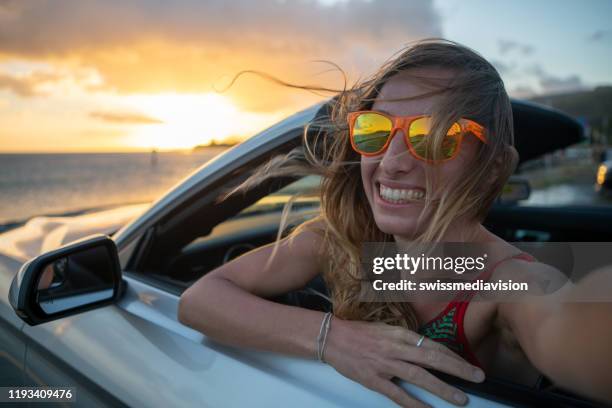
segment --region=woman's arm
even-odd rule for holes
[[[290,241],[286,238],[281,241],[272,261],[265,267],[274,249],[273,243],[247,253],[206,274],[183,293],[179,305],[179,318],[180,322],[204,333],[215,340],[231,345],[271,351],[305,357],[315,356],[315,345],[323,313],[296,307],[281,305],[264,299],[289,292],[302,287],[319,273],[320,239],[315,231],[307,229]]]
[[[553,294],[544,296],[537,300],[533,298],[518,302],[500,304],[500,316],[510,327],[529,359],[538,369],[555,383],[569,390],[604,401],[612,403],[612,317],[612,269],[593,273],[574,285],[569,282]],[[549,268],[537,268],[525,273],[540,274],[536,279],[542,281],[558,279]],[[608,288],[608,301],[588,302],[589,295],[602,292],[602,288]]]
[[[291,240],[283,238],[273,259],[265,268],[274,246],[268,245],[250,252],[224,265],[202,277],[181,296],[178,314],[181,322],[221,342],[236,346],[269,351],[315,359],[316,354],[316,341],[324,315],[320,312],[280,304],[264,299],[301,288],[321,271],[320,261],[324,256],[322,249],[322,236],[307,226]],[[468,400],[463,392],[443,382],[422,367],[431,368],[472,381],[481,382],[485,373],[462,359],[445,347],[426,338],[418,348],[416,344],[420,336],[409,330],[384,324],[343,320],[333,317],[325,351],[325,360],[342,374],[388,397],[402,406],[426,407],[391,380],[396,377],[415,384],[452,403],[463,404]]]

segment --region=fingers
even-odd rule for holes
[[[462,391],[445,383],[433,375],[423,368],[416,365],[400,362],[393,364],[392,370],[396,376],[408,382],[418,386],[447,401],[453,404],[460,405],[465,405],[468,400],[467,395]]]
[[[394,383],[390,380],[382,378],[378,378],[372,385],[372,389],[384,395],[402,407],[419,408],[430,408],[430,405],[424,403],[412,397],[402,388]]]
[[[339,359],[335,366],[338,371],[349,377],[386,396],[399,405],[409,407],[427,407],[425,403],[417,400],[398,385],[393,383],[390,378],[396,377],[426,390],[453,404],[460,405],[466,404],[468,399],[465,393],[441,380],[426,370],[431,368],[469,381],[482,382],[485,376],[481,369],[470,364],[458,355],[443,345],[410,330],[382,323],[365,323],[357,322],[352,325],[362,336],[356,337],[362,339],[363,347],[350,349],[354,353],[350,353],[345,357],[352,364],[343,364],[345,360]],[[363,378],[363,373],[369,370],[371,374]]]
[[[443,353],[449,356],[462,361],[466,360],[447,347],[440,343],[432,340],[426,337],[423,342],[421,346],[423,348],[433,349]]]
[[[404,361],[413,363],[455,376],[473,382],[480,382],[484,381],[485,375],[481,369],[472,365],[466,361],[444,352],[439,348],[430,348],[409,346],[404,344],[399,344],[395,343],[392,357]]]
[[[464,360],[463,358],[451,350],[447,347],[443,345],[438,342],[434,341],[427,337],[425,337],[422,342],[420,348],[427,348],[439,350],[441,352],[457,359]],[[420,334],[403,328],[397,327],[397,336],[406,343],[412,346],[416,346],[423,335]]]

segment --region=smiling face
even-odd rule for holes
[[[361,173],[364,189],[379,229],[385,233],[406,239],[412,239],[423,231],[428,215],[424,215],[423,224],[418,225],[418,220],[425,207],[425,196],[438,201],[444,187],[448,186],[466,174],[470,163],[476,154],[479,142],[476,138],[467,136],[463,139],[459,153],[454,159],[435,165],[427,163],[414,157],[408,150],[404,140],[405,135],[403,130],[399,130],[394,135],[386,151],[376,156],[361,156]],[[432,109],[439,99],[440,95],[418,98],[411,100],[393,101],[383,100],[409,97],[431,92],[432,88],[420,84],[411,74],[443,80],[452,77],[452,71],[437,69],[428,69],[424,71],[412,70],[408,73],[399,73],[390,78],[382,88],[371,109],[398,116],[425,115],[432,113]],[[432,174],[431,170],[435,170],[436,175],[432,191],[426,191],[427,185],[426,180],[427,174]]]

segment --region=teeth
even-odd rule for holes
[[[393,203],[406,203],[412,201],[418,201],[423,200],[425,194],[423,190],[417,189],[393,189],[386,186],[380,184],[380,196],[386,201]]]

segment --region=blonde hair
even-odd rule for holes
[[[329,113],[314,119],[304,130],[303,144],[287,155],[277,157],[258,170],[244,183],[233,191],[250,188],[267,178],[291,173],[296,175],[317,174],[322,177],[320,189],[321,211],[315,221],[304,224],[293,231],[294,236],[317,221],[325,226],[322,233],[329,263],[322,274],[330,292],[334,314],[343,319],[377,321],[400,325],[414,330],[418,329],[418,320],[409,302],[360,302],[359,296],[364,278],[360,268],[362,244],[366,242],[391,242],[394,238],[378,229],[363,187],[360,170],[360,156],[351,148],[348,133],[347,114],[352,111],[370,109],[384,84],[393,76],[399,73],[411,75],[422,84],[430,85],[432,92],[393,100],[405,100],[440,95],[439,101],[434,108],[431,135],[427,143],[436,155],[446,131],[459,117],[471,118],[485,127],[488,140],[487,144],[480,143],[468,174],[451,185],[443,186],[443,192],[434,200],[427,195],[419,223],[427,221],[421,234],[414,240],[418,242],[437,242],[442,238],[452,221],[459,217],[482,222],[516,165],[518,157],[513,147],[513,127],[511,105],[502,80],[494,67],[475,51],[451,41],[440,39],[427,39],[412,44],[399,51],[371,76],[358,82],[348,89],[346,85],[329,104]],[[452,70],[454,76],[442,84],[429,77],[420,77],[413,74],[419,69],[441,69]],[[322,91],[330,89],[293,85],[272,79],[287,86]],[[427,193],[429,196],[435,174],[427,174]],[[291,204],[290,202],[283,215],[280,234]],[[496,171],[492,184],[482,182],[491,178],[493,167]]]

